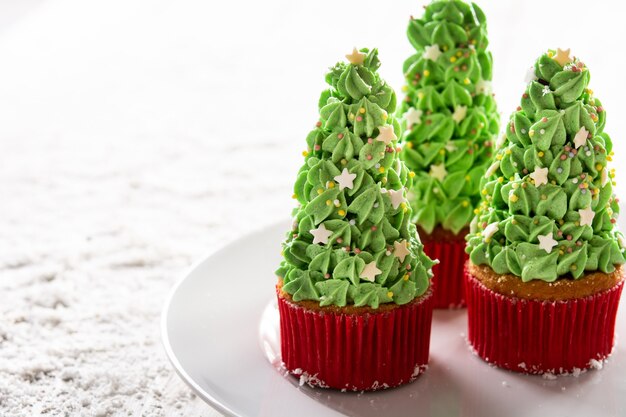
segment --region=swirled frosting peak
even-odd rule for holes
[[[438,225],[456,233],[469,224],[475,207],[479,200],[479,182],[491,154],[492,142],[498,131],[499,117],[491,89],[492,67],[492,55],[486,50],[488,43],[485,16],[478,6],[455,0],[434,1],[426,7],[422,19],[410,19],[407,33],[409,40],[417,51],[404,62],[405,88],[406,96],[400,107],[399,114],[405,130],[402,140],[405,145],[400,155],[409,168],[416,173],[411,190],[410,200],[414,213],[414,219],[428,234]]]
[[[536,61],[527,78],[528,83],[517,110],[513,112],[502,136],[496,145],[495,155],[482,183],[482,200],[471,224],[467,250],[473,264],[487,264],[498,274],[509,273],[518,276],[524,281],[538,279],[550,282],[560,277],[581,278],[588,271],[614,272],[615,265],[625,263],[623,236],[616,228],[619,206],[613,191],[613,172],[608,165],[613,156],[611,139],[604,130],[606,114],[600,101],[588,87],[590,73],[582,61],[559,49],[548,51]]]
[[[376,72],[380,65],[377,50],[355,50],[346,56],[348,63],[340,62],[329,70],[325,78],[330,87],[322,92],[319,102],[319,122],[306,138],[308,149],[303,152],[304,164],[298,174],[293,194],[299,205],[294,211],[295,220],[283,246],[283,260],[277,272],[283,283],[282,289],[291,295],[294,301],[317,300],[321,305],[378,307],[381,303],[405,304],[424,293],[428,288],[433,262],[425,255],[415,227],[410,221],[411,210],[406,201],[406,189],[411,186],[412,174],[398,156],[397,142],[401,126],[391,117],[396,107],[396,93]]]

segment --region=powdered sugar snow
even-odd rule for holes
[[[48,415],[121,416],[132,415],[163,416],[188,415],[190,409],[197,415],[216,415],[212,410],[194,397],[174,373],[166,359],[160,342],[159,323],[161,308],[171,287],[187,266],[207,252],[272,219],[253,213],[241,214],[244,206],[267,195],[267,190],[258,190],[251,173],[240,172],[241,176],[230,184],[241,189],[241,195],[229,194],[228,201],[218,207],[212,203],[227,191],[220,173],[228,170],[212,161],[212,153],[192,143],[161,141],[158,149],[150,150],[156,139],[134,145],[142,147],[143,163],[139,164],[121,142],[100,145],[98,152],[106,157],[101,163],[92,158],[92,150],[76,142],[21,143],[10,150],[15,158],[1,167],[0,194],[11,197],[11,204],[0,204],[0,284],[3,296],[0,306],[0,416]],[[50,161],[38,167],[38,173],[23,170],[25,156]],[[218,168],[212,171],[216,183],[193,179],[210,164]],[[275,177],[275,183],[285,185],[278,190],[288,199],[288,180]],[[285,216],[284,210],[274,206],[277,219]],[[251,153],[241,152],[242,158],[251,157]],[[276,204],[286,204],[278,198]]]

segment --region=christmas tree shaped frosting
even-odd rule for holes
[[[349,63],[340,62],[329,70],[325,78],[330,87],[322,93],[319,102],[320,120],[307,137],[308,150],[304,152],[305,160],[296,180],[294,197],[299,202],[293,227],[283,245],[283,260],[277,274],[282,280],[282,289],[296,300],[316,300],[323,306],[329,305],[344,306],[348,304],[376,308],[382,303],[406,304],[428,290],[433,262],[425,255],[415,227],[410,221],[411,211],[406,201],[406,188],[410,186],[413,175],[399,159],[396,144],[400,126],[391,116],[396,106],[396,93],[376,72],[380,64],[376,50],[355,50],[347,56]]]
[[[569,51],[551,50],[539,58],[529,72],[528,85],[521,99],[521,104],[511,116],[504,135],[496,143],[495,158],[487,171],[480,203],[468,237],[468,251],[473,264],[488,264],[498,274],[512,273],[526,281],[534,279],[553,281],[562,275],[580,279],[586,271],[612,272],[617,264],[624,263],[624,242],[615,225],[619,208],[613,192],[613,172],[606,166],[612,157],[612,141],[604,130],[606,114],[600,102],[588,88],[590,74],[583,62],[569,56]]]
[[[410,19],[407,36],[417,52],[405,61],[403,69],[407,84],[404,88],[406,95],[399,112],[405,128],[403,139],[405,143],[401,155],[408,167],[416,173],[409,198],[418,224],[430,234],[437,225],[456,233],[468,225],[474,215],[473,210],[480,200],[479,185],[491,155],[491,145],[498,132],[499,117],[491,90],[492,66],[492,55],[486,50],[488,43],[485,16],[479,7],[459,1],[435,1],[427,6],[422,19]]]

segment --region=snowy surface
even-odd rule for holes
[[[189,264],[234,238],[288,216],[292,207],[291,188],[306,134],[315,121],[315,103],[323,85],[322,71],[354,46],[379,46],[384,76],[397,88],[401,83],[400,64],[410,51],[404,32],[408,15],[420,13],[419,2],[404,0],[393,9],[371,0],[355,2],[320,1],[299,5],[286,1],[213,3],[199,0],[158,0],[152,1],[6,0],[0,3],[0,348],[0,416],[135,416],[218,415],[191,394],[168,365],[159,340],[159,315],[169,289]],[[526,68],[545,47],[573,45],[593,71],[592,85],[610,115],[608,128],[615,139],[625,137],[626,129],[615,120],[624,94],[623,74],[624,54],[610,54],[610,44],[582,30],[576,10],[582,10],[589,21],[602,23],[603,37],[625,39],[625,26],[617,23],[621,13],[609,13],[609,5],[569,2],[571,15],[553,2],[485,2],[496,65],[494,87],[507,115],[521,92]],[[537,18],[537,9],[545,15],[546,26],[556,16],[564,22],[542,33],[525,30],[525,23]],[[329,10],[338,18],[325,22],[330,28],[319,27]],[[375,22],[364,26],[349,22]]]

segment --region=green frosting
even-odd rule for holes
[[[319,102],[320,121],[307,137],[308,150],[304,152],[305,161],[297,176],[294,196],[300,204],[294,211],[295,222],[283,245],[283,260],[277,272],[283,283],[283,288],[295,301],[314,300],[325,306],[329,305],[344,306],[348,305],[377,307],[382,303],[404,304],[423,294],[428,288],[434,262],[425,255],[414,224],[410,223],[411,211],[405,200],[406,188],[411,186],[411,174],[397,154],[396,137],[400,132],[399,123],[390,116],[396,108],[396,93],[376,72],[380,64],[376,50],[361,49],[347,56],[351,63],[337,63],[325,76],[330,88],[322,93]]]
[[[480,198],[479,190],[481,177],[491,156],[493,139],[498,135],[499,117],[491,89],[492,69],[492,55],[486,50],[488,43],[485,16],[478,6],[460,1],[433,1],[427,6],[422,19],[411,19],[407,30],[409,40],[417,52],[404,62],[405,88],[406,96],[398,111],[405,130],[402,140],[405,144],[400,155],[409,168],[416,173],[409,197],[414,214],[414,220],[429,234],[437,225],[456,233],[469,224]]]
[[[590,78],[589,71],[581,61],[569,58],[568,52],[550,50],[539,58],[529,73],[529,83],[521,99],[521,104],[511,116],[504,135],[497,142],[495,156],[483,180],[482,199],[471,225],[467,249],[473,264],[488,264],[498,274],[512,273],[525,281],[539,279],[550,282],[560,277],[581,278],[588,271],[614,272],[615,265],[625,263],[623,235],[615,229],[620,206],[613,192],[613,171],[606,166],[613,156],[611,138],[604,131],[606,115],[600,102],[587,87]]]

